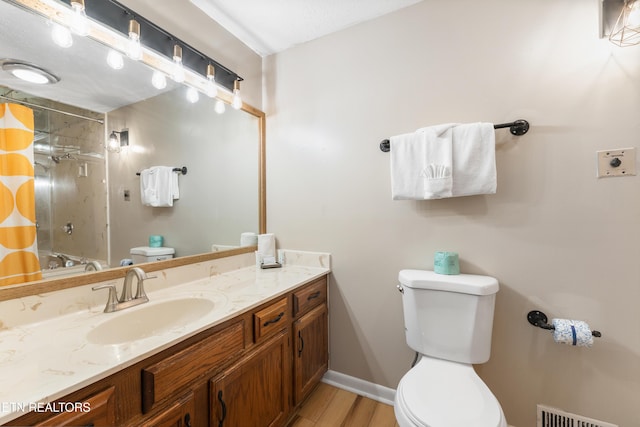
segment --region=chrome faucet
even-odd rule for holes
[[[140,267],[133,267],[127,271],[120,297],[118,298],[115,284],[105,284],[96,286],[91,289],[95,290],[104,289],[109,289],[109,294],[107,303],[104,311],[105,313],[118,311],[130,307],[148,302],[149,300],[144,290],[144,280],[155,278],[158,276],[148,276]],[[137,279],[137,288],[135,297],[132,297],[132,283],[134,275]]]
[[[103,270],[103,268],[101,264],[97,261],[95,260],[91,260],[93,261],[86,262],[84,271],[86,272],[91,271],[99,271]]]

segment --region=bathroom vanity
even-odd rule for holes
[[[102,313],[103,306],[93,307],[86,313],[67,315],[63,329],[53,320],[46,323],[57,330],[51,344],[38,344],[38,334],[50,335],[53,331],[22,331],[12,338],[9,331],[0,331],[3,347],[12,342],[28,341],[24,350],[15,350],[30,353],[25,361],[0,361],[0,376],[6,374],[41,389],[30,391],[28,384],[17,385],[14,391],[2,391],[1,401],[40,403],[39,409],[25,414],[19,411],[1,413],[3,425],[184,426],[281,426],[287,421],[292,412],[314,387],[328,368],[327,279],[329,267],[287,264],[281,269],[263,270],[253,265],[219,273],[216,267],[207,266],[210,276],[175,286],[152,286],[152,280],[145,284],[151,302],[116,313]],[[163,271],[158,276],[160,281],[171,282],[172,273]],[[41,411],[51,401],[63,412]],[[38,358],[51,367],[37,367],[40,372],[32,372]],[[171,325],[169,320],[179,315],[180,326]],[[148,326],[158,329],[150,334],[145,330]],[[36,347],[41,345],[39,356],[32,353]],[[149,323],[147,317],[153,317],[157,323]],[[22,373],[10,373],[16,369],[24,369]],[[135,314],[138,309],[145,319]],[[100,294],[106,302],[106,292]],[[74,404],[79,410],[69,410]]]

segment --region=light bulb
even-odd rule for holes
[[[112,49],[108,52],[107,58],[107,62],[109,66],[116,70],[119,70],[123,68],[124,63],[122,55],[118,52]]]
[[[217,86],[215,82],[215,69],[210,63],[207,67],[207,74],[206,93],[209,97],[213,98],[217,96],[218,90]]]
[[[630,27],[635,27],[640,26],[640,1],[635,1],[629,5],[629,10],[627,24]]]
[[[194,103],[198,102],[199,98],[199,94],[197,90],[193,87],[189,87],[187,90],[186,96],[188,101],[192,103]]]
[[[242,107],[242,100],[240,95],[239,80],[235,80],[234,82],[234,86],[232,103],[232,107],[235,109],[241,109]]]
[[[72,0],[71,5],[73,12],[71,23],[71,28],[73,32],[81,36],[86,36],[89,32],[89,27],[87,18],[85,10],[84,0]]]
[[[140,41],[140,25],[135,19],[131,19],[129,23],[129,38],[127,46],[127,56],[134,60],[140,60],[142,57],[142,47]]]
[[[226,108],[225,104],[222,100],[218,99],[215,104],[214,111],[218,114],[222,114],[225,112]]]
[[[120,146],[118,138],[115,132],[113,130],[108,139],[107,145],[106,149],[110,152],[117,153],[120,151]]]
[[[174,81],[178,83],[182,83],[185,79],[185,75],[183,66],[182,61],[182,49],[178,44],[174,45],[174,50],[173,59],[174,63],[171,76]]]
[[[73,39],[71,33],[69,29],[57,23],[53,23],[52,32],[52,38],[55,43],[59,46],[65,48],[71,47],[73,44]]]
[[[152,77],[152,84],[155,88],[160,90],[164,89],[167,85],[166,77],[165,77],[164,73],[161,72],[157,70],[155,70]]]

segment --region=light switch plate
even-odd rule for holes
[[[636,151],[634,147],[628,148],[597,151],[597,177],[599,178],[603,177],[630,176],[636,175]]]

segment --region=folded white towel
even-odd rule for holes
[[[419,129],[413,133],[396,136],[391,138],[391,170],[392,196],[393,200],[412,199],[435,199],[452,196],[452,131],[455,124],[446,124]]]
[[[179,198],[179,189],[177,181],[177,176],[172,167],[162,166],[155,166],[141,171],[140,176],[141,201],[143,205],[155,207],[169,207],[173,206],[173,200]]]
[[[393,200],[412,199],[423,200],[479,194],[492,194],[496,192],[495,145],[495,134],[492,123],[476,123],[474,124],[446,124],[422,128],[413,133],[399,135],[391,138],[391,178],[392,196]]]

